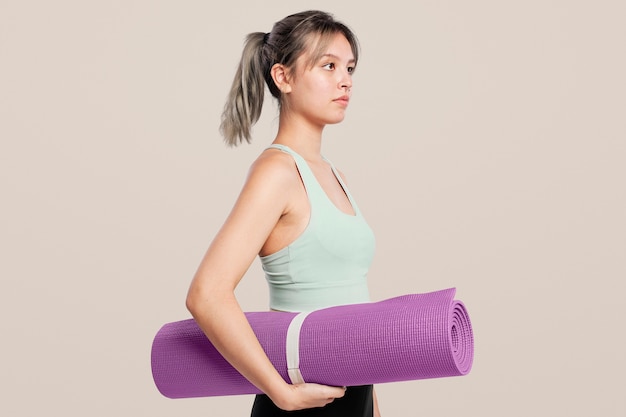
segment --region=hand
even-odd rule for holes
[[[288,385],[289,390],[286,396],[282,398],[271,399],[278,407],[286,411],[291,411],[310,408],[323,407],[336,399],[344,396],[347,387],[336,387],[310,383],[304,383],[302,384]]]

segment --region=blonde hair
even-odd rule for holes
[[[356,65],[358,61],[359,49],[358,40],[351,30],[328,13],[315,10],[290,15],[275,23],[270,33],[257,32],[251,33],[246,37],[240,62],[229,93],[221,118],[220,131],[226,143],[233,147],[245,141],[250,143],[252,126],[257,122],[261,114],[266,86],[281,106],[281,93],[272,79],[271,70],[276,63],[281,64],[288,68],[293,68],[297,59],[311,46],[312,35],[317,35],[317,43],[313,48],[308,64],[311,65],[321,57],[333,36],[339,33],[343,34],[351,46]]]

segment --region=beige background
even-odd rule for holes
[[[220,111],[240,53],[244,35],[253,31],[269,31],[273,23],[289,13],[311,8],[329,10],[356,30],[364,52],[355,80],[355,93],[346,122],[328,129],[323,152],[348,176],[351,189],[377,235],[377,253],[370,276],[373,299],[453,287],[471,312],[476,336],[475,368],[467,377],[386,384],[378,387],[383,416],[611,416],[626,416],[624,303],[622,293],[626,271],[626,106],[625,11],[623,1],[320,1],[224,2],[216,6],[207,1],[0,1],[0,231],[1,414],[9,416],[64,415],[107,416],[248,416],[251,396],[169,401],[158,393],[150,377],[149,354],[152,337],[163,323],[189,317],[183,305],[187,286],[206,247],[232,205],[251,161],[271,140],[277,126],[276,107],[269,102],[255,132],[255,144],[232,150],[223,145],[217,133]],[[267,309],[267,289],[256,263],[237,290],[245,310]]]

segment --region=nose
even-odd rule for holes
[[[343,72],[341,78],[339,82],[339,88],[348,91],[352,88],[352,76],[347,70]]]

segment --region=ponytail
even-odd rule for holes
[[[265,34],[261,32],[256,32],[248,35],[245,42],[243,53],[222,114],[220,129],[226,143],[231,146],[236,146],[244,141],[251,143],[251,128],[258,120],[260,116],[264,99],[265,79],[264,75],[269,69],[265,68],[263,54]]]

